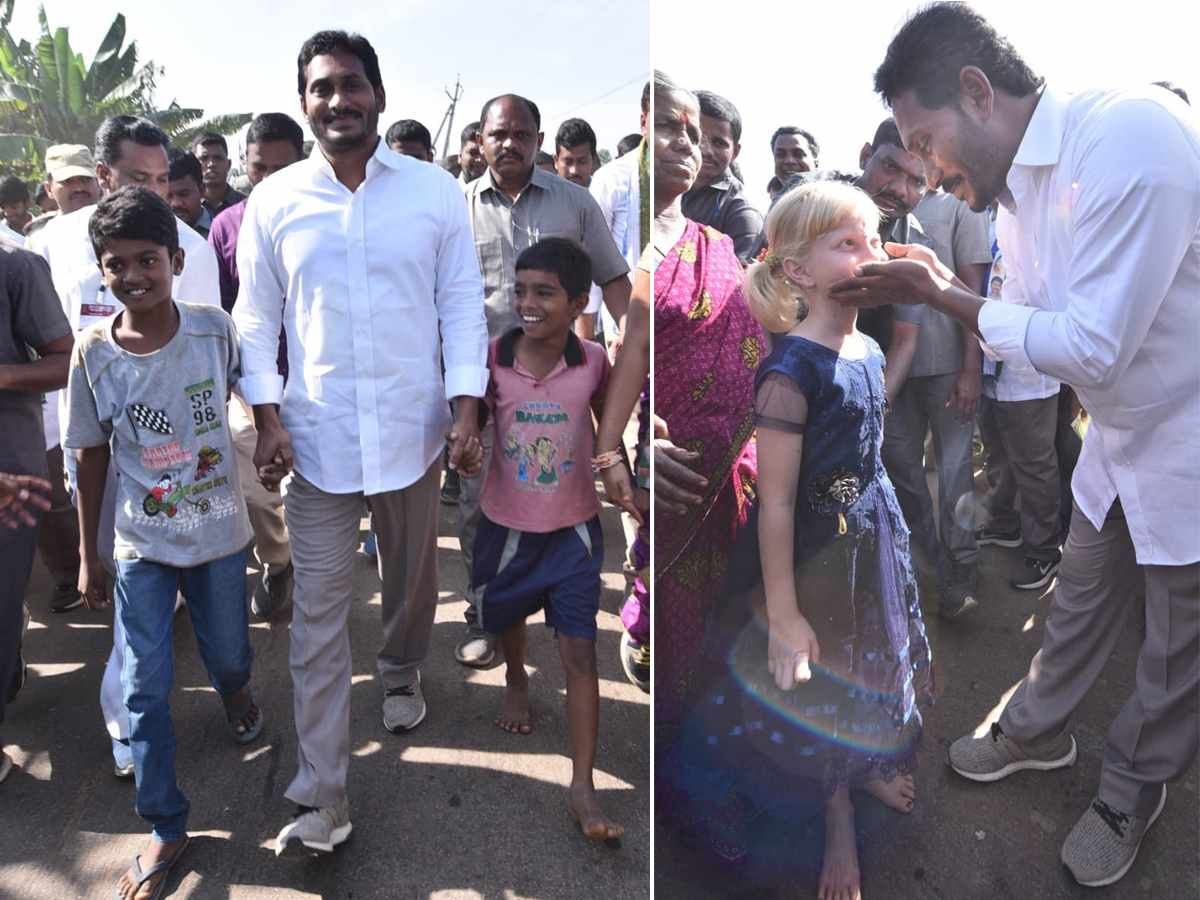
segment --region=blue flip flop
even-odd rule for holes
[[[190,842],[190,837],[185,837],[184,842],[171,858],[158,862],[143,872],[136,854],[131,863],[130,872],[136,879],[138,890],[148,880],[160,872],[168,872],[185,850]],[[160,900],[164,893],[170,875],[165,873],[158,883],[149,900]],[[121,894],[115,893],[115,900],[121,900]]]
[[[258,738],[262,730],[265,719],[262,707],[258,706],[258,716],[253,727],[240,733],[236,730],[234,722],[244,720],[256,702],[252,692],[248,692],[246,704],[241,710],[235,710],[228,706],[223,704],[227,722],[227,727],[232,738],[237,743],[243,745],[251,743]]]

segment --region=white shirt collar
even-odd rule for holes
[[[1032,166],[1045,166],[1054,165],[1059,161],[1065,130],[1068,95],[1060,94],[1045,85],[1013,161],[1013,165]]]

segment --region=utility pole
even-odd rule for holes
[[[444,91],[451,100],[433,141],[435,147],[444,128],[445,134],[442,157],[444,161],[448,156],[448,148],[452,133],[457,102],[462,98],[462,91],[460,81],[460,75],[456,72],[456,83],[453,93],[448,90]]]

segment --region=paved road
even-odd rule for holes
[[[1061,844],[1096,792],[1107,727],[1132,691],[1134,667],[1143,627],[1141,600],[1133,602],[1120,644],[1105,673],[1069,725],[1078,743],[1079,757],[1073,768],[1046,773],[1022,772],[993,785],[976,784],[954,774],[944,761],[951,741],[995,719],[1040,645],[1049,598],[1043,591],[1025,592],[1009,588],[1008,573],[1021,561],[1021,550],[983,547],[980,608],[949,623],[936,617],[936,601],[924,605],[938,683],[938,704],[926,712],[916,810],[904,818],[865,796],[856,815],[865,900],[1046,900],[1064,898],[1192,900],[1200,895],[1200,795],[1195,764],[1180,784],[1170,786],[1165,811],[1149,833],[1131,872],[1117,885],[1097,890],[1077,885],[1059,862]],[[655,890],[656,900],[809,900],[815,898],[823,845],[822,827],[815,825],[799,834],[766,833],[763,857],[738,876],[701,861],[667,828],[656,827]]]
[[[600,623],[601,729],[596,778],[602,804],[628,829],[618,848],[598,845],[584,838],[567,817],[565,790],[570,778],[563,675],[550,631],[532,624],[528,649],[536,727],[533,736],[508,735],[493,724],[503,685],[503,664],[481,671],[467,670],[452,659],[461,630],[463,570],[457,551],[456,514],[443,506],[439,530],[441,595],[431,657],[422,674],[429,715],[417,729],[401,736],[387,733],[381,723],[382,689],[373,664],[379,638],[379,582],[371,561],[359,555],[350,625],[354,661],[349,786],[354,834],[329,860],[279,861],[270,847],[293,809],[281,796],[296,766],[286,623],[253,626],[254,688],[268,716],[265,735],[247,751],[228,740],[218,698],[207,685],[186,614],[176,618],[177,685],[172,699],[179,749],[177,770],[181,787],[191,800],[191,844],[169,882],[170,897],[192,900],[275,900],[281,898],[437,900],[645,899],[649,891],[649,699],[626,682],[617,657],[622,543],[616,512],[609,506],[603,515],[608,553]],[[148,830],[133,811],[133,783],[116,779],[96,695],[111,640],[110,616],[79,609],[57,617],[48,613],[49,579],[38,561],[27,597],[34,619],[25,643],[33,675],[3,727],[5,748],[19,764],[0,789],[0,897],[33,900],[110,897],[117,878],[144,844]]]

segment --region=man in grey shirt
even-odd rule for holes
[[[594,279],[601,289],[605,306],[622,328],[630,293],[629,267],[613,239],[598,205],[586,188],[535,168],[535,156],[543,141],[538,106],[523,97],[509,94],[490,99],[482,108],[478,141],[489,169],[464,189],[475,245],[483,280],[489,341],[521,325],[513,306],[516,258],[523,250],[544,237],[567,237],[580,243],[591,258]],[[495,638],[478,626],[475,594],[471,581],[473,543],[479,514],[478,496],[480,481],[463,480],[460,498],[460,545],[468,576],[466,621],[469,629],[455,650],[458,662],[477,667],[489,665],[494,655]],[[490,452],[491,429],[483,430],[485,453]]]

